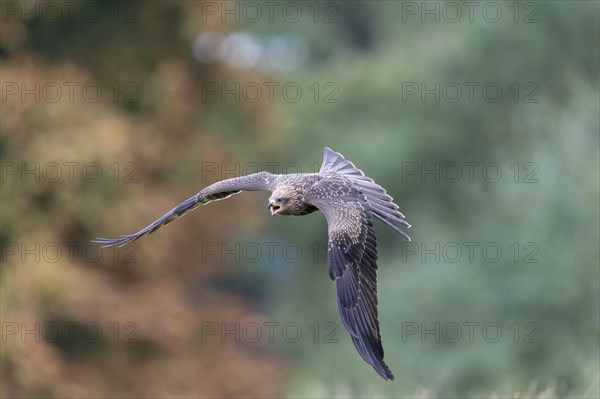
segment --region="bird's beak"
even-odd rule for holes
[[[268,203],[268,208],[271,212],[271,215],[274,216],[276,212],[280,209],[280,206],[277,205],[271,202]]]

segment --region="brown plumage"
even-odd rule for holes
[[[226,198],[241,191],[270,191],[269,205],[272,215],[304,215],[319,210],[326,216],[329,236],[328,249],[329,276],[336,282],[338,294],[338,306],[345,327],[351,335],[353,342],[361,357],[375,369],[383,378],[393,380],[394,376],[383,360],[384,355],[379,328],[377,306],[377,243],[373,225],[373,216],[410,241],[409,237],[398,225],[410,227],[387,192],[341,155],[326,147],[322,166],[319,173],[279,175],[263,172],[217,182],[185,201],[139,232],[116,239],[99,238],[92,241],[105,247],[121,247],[151,233],[200,205]]]

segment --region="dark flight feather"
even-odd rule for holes
[[[325,216],[328,223],[329,240],[328,253],[329,275],[336,283],[338,294],[338,305],[344,326],[351,335],[354,344],[361,357],[375,369],[377,373],[387,380],[393,380],[394,376],[383,359],[384,355],[379,328],[377,305],[377,264],[376,237],[373,227],[371,207],[366,196],[350,181],[344,177],[321,179],[313,189],[309,189],[306,196],[306,201],[318,207]]]
[[[267,172],[261,172],[254,174],[220,181],[207,187],[192,197],[183,202],[145,228],[131,235],[123,235],[116,239],[100,238],[90,241],[103,246],[101,248],[122,247],[138,239],[143,236],[154,232],[179,217],[203,204],[227,198],[241,191],[271,191],[273,185],[276,178],[277,177]]]

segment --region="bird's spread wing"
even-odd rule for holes
[[[243,190],[250,191],[271,191],[276,177],[268,172],[261,172],[245,176],[224,180],[213,184],[207,187],[192,197],[178,205],[160,218],[145,228],[131,235],[123,235],[116,239],[98,238],[92,242],[100,245],[104,248],[121,247],[140,238],[145,235],[153,232],[177,218],[201,205],[214,201],[224,199]]]
[[[371,207],[372,215],[405,238],[410,241],[410,237],[397,226],[400,225],[409,228],[410,224],[404,219],[404,215],[398,211],[399,207],[393,202],[393,198],[383,188],[368,177],[359,169],[355,167],[353,163],[347,160],[339,153],[333,151],[329,148],[325,146],[324,153],[324,157],[320,173],[327,173],[332,172],[340,175],[346,178],[356,185],[359,190],[364,193]]]
[[[348,180],[341,178],[327,178],[318,182],[306,194],[306,201],[318,207],[325,216],[328,223],[329,240],[328,245],[328,261],[330,277],[336,282],[338,294],[338,305],[342,320],[351,337],[356,348],[363,359],[372,366],[386,380],[393,380],[394,376],[383,360],[384,355],[379,328],[377,305],[377,243],[372,221],[370,205],[365,196]]]

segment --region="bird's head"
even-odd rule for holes
[[[271,212],[272,216],[276,214],[286,214],[286,210],[288,210],[290,203],[289,198],[282,196],[274,196],[269,199],[268,208]]]

